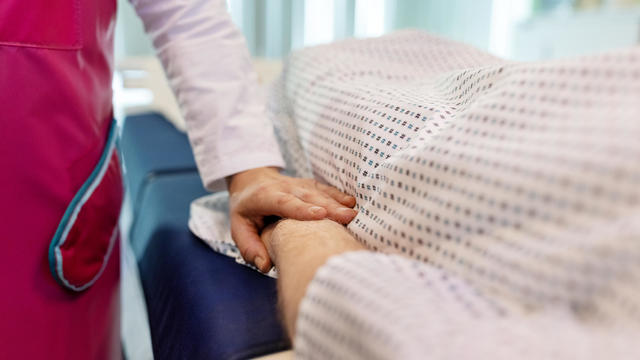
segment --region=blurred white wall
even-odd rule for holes
[[[534,60],[591,53],[640,43],[640,0],[509,0],[227,0],[232,18],[246,36],[249,49],[254,56],[277,59],[287,55],[292,50],[351,37],[365,37],[378,36],[397,29],[410,28],[422,29],[448,38],[467,43],[502,57],[521,60]],[[127,0],[119,0],[119,20],[116,33],[116,57],[153,54],[152,47],[143,32],[143,28]],[[583,3],[598,4],[585,10],[579,8]]]

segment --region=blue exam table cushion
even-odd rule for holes
[[[276,285],[274,280],[238,264],[232,259],[216,253],[189,231],[187,226],[190,202],[207,193],[200,180],[186,135],[178,131],[158,114],[126,118],[120,145],[126,168],[125,177],[135,209],[130,241],[137,257],[148,313],[154,358],[159,359],[244,359],[280,351],[291,347],[280,324],[277,310]]]
[[[276,284],[274,279],[258,274],[254,271],[238,264],[232,259],[214,252],[205,244],[187,231],[169,228],[157,230],[153,237],[153,246],[149,247],[139,264],[147,305],[155,359],[246,359],[287,349],[289,344],[280,325],[277,311]]]
[[[197,172],[195,160],[186,134],[179,131],[161,115],[156,113],[149,113],[126,117],[120,139],[119,147],[125,160],[126,173],[125,180],[132,199],[137,202],[142,184],[151,177],[166,173],[187,172]]]

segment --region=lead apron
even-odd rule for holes
[[[115,130],[111,129],[111,86],[113,34],[116,7],[114,0],[1,0],[0,5],[0,170],[0,316],[0,359],[111,359],[120,357],[119,331],[119,252],[117,222],[123,191],[118,157],[114,149]]]

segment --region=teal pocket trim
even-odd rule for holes
[[[117,236],[117,225],[115,228],[101,269],[92,280],[80,286],[76,286],[70,283],[65,279],[62,264],[63,259],[61,255],[60,248],[65,242],[69,232],[73,226],[82,207],[89,198],[100,183],[108,167],[110,160],[115,149],[118,128],[116,121],[112,120],[107,141],[98,163],[88,178],[74,196],[66,210],[57,228],[49,247],[48,254],[49,268],[51,273],[54,278],[61,286],[74,291],[83,291],[94,283],[101,274],[107,263]]]

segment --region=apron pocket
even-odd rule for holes
[[[99,278],[107,263],[118,237],[118,220],[123,197],[123,187],[118,156],[115,145],[116,129],[114,120],[105,148],[98,164],[70,203],[57,229],[49,248],[49,265],[52,275],[60,285],[71,290],[80,291],[87,289]]]

